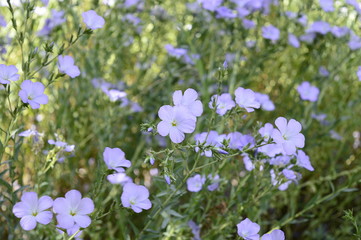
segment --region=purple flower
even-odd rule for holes
[[[334,4],[333,0],[319,0],[319,3],[322,9],[326,12],[333,12],[335,10],[334,5]]]
[[[360,82],[361,80],[361,66],[359,66],[357,72],[357,76]]]
[[[16,81],[19,79],[20,75],[18,74],[18,70],[15,66],[11,65],[8,66],[3,64],[0,64],[0,84],[10,84],[11,81]]]
[[[80,192],[76,190],[70,190],[65,194],[65,198],[61,197],[54,200],[53,210],[57,215],[56,217],[58,222],[58,226],[62,228],[68,229],[74,227],[75,224],[82,228],[85,228],[89,226],[91,222],[91,218],[87,215],[94,211],[94,205],[93,201],[89,198],[83,198]]]
[[[191,114],[197,117],[201,116],[201,115],[203,111],[203,106],[200,100],[197,100],[198,97],[198,93],[193,89],[189,88],[184,92],[184,96],[181,90],[178,90],[173,93],[173,102],[175,106],[183,106],[189,110]]]
[[[206,188],[210,191],[216,191],[214,190],[218,189],[220,180],[220,178],[218,174],[214,176],[213,177],[211,173],[210,175],[209,173],[208,178],[211,182],[211,184]]]
[[[245,89],[241,87],[240,87],[236,89],[235,93],[236,99],[235,97],[236,102],[241,108],[245,108],[247,112],[253,112],[255,108],[256,109],[260,108],[260,103],[256,100],[256,96],[254,92],[250,89]]]
[[[51,222],[53,215],[51,211],[45,211],[50,208],[51,208],[53,204],[53,200],[48,196],[43,196],[38,199],[37,193],[33,192],[24,192],[21,198],[21,202],[15,204],[12,211],[17,218],[21,218],[20,223],[22,228],[27,231],[34,229],[38,222],[45,225]]]
[[[306,15],[303,15],[297,20],[302,26],[306,26],[308,21],[308,19]]]
[[[44,94],[44,92],[45,88],[43,84],[39,82],[33,82],[29,80],[25,80],[21,85],[21,90],[19,91],[19,95],[22,101],[30,105],[32,109],[39,109],[41,104],[47,104],[48,102],[48,96]]]
[[[107,176],[107,180],[112,184],[120,184],[124,186],[124,185],[128,183],[132,183],[134,181],[130,178],[132,177],[127,176],[124,172],[116,172],[118,173],[111,174]]]
[[[253,21],[248,19],[243,19],[242,22],[243,27],[246,29],[253,29],[256,25],[257,24]]]
[[[162,121],[157,125],[158,132],[161,136],[165,136],[169,135],[171,140],[175,143],[179,143],[183,141],[185,137],[184,133],[191,133],[195,130],[196,122],[196,117],[190,113],[190,111],[183,106],[173,106],[166,105],[159,108],[158,115]]]
[[[329,23],[327,22],[321,21],[317,21],[313,23],[312,24],[306,31],[306,33],[318,33],[324,35],[331,31],[331,27]]]
[[[356,11],[360,14],[361,12],[361,8],[359,2],[356,0],[346,0],[346,3],[354,7]]]
[[[165,47],[166,51],[167,49],[168,54],[174,57],[179,58],[180,58],[186,55],[188,51],[187,49],[180,48],[176,48],[170,44],[166,44]]]
[[[200,133],[195,135],[194,139],[195,139],[197,145],[199,145],[205,143],[205,146],[221,146],[221,144],[219,141],[219,136],[217,132],[215,131],[210,131],[209,133],[207,132]],[[201,155],[205,155],[207,157],[212,157],[213,154],[211,149],[208,149],[203,152],[202,151]],[[199,151],[199,147],[196,147],[195,150],[197,152]]]
[[[319,74],[324,77],[330,76],[329,75],[329,71],[323,66],[322,65],[319,69]]]
[[[248,145],[253,146],[255,142],[254,138],[250,135],[244,135],[238,132],[231,132],[233,133],[229,133],[226,138],[229,139],[229,147],[232,149],[236,149],[241,150],[246,146]]]
[[[356,50],[360,48],[361,48],[361,38],[358,36],[353,32],[351,32],[351,37],[348,43],[349,48],[352,50]]]
[[[285,177],[289,180],[296,180],[297,178],[297,177],[296,173],[292,170],[287,169],[283,169],[282,172]]]
[[[46,18],[45,24],[42,29],[38,32],[39,37],[40,36],[49,35],[53,28],[54,28],[60,25],[66,21],[66,20],[64,17],[64,11],[57,11],[53,9],[52,11],[51,9],[51,14],[52,14],[51,18],[47,19]]]
[[[205,177],[204,177],[199,174],[196,175],[187,179],[187,187],[188,191],[193,192],[199,192],[202,188],[202,187],[206,180]]]
[[[209,108],[213,109],[214,106],[213,106],[215,103],[217,115],[218,114],[222,116],[225,115],[227,111],[233,109],[231,108],[235,107],[235,103],[232,98],[231,94],[227,93],[223,93],[222,95],[218,96],[219,95],[214,95],[211,97],[211,101],[209,103]]]
[[[268,141],[269,139],[272,135],[274,128],[272,124],[268,123],[267,123],[263,126],[265,127],[260,128],[259,131],[258,131],[265,140]]]
[[[121,149],[117,148],[112,148],[106,147],[103,153],[104,162],[105,162],[108,168],[108,169],[112,169],[117,171],[118,172],[122,172],[125,170],[121,167],[128,167],[128,169],[131,165],[131,163],[130,161],[125,159],[125,154]]]
[[[299,93],[302,100],[308,100],[312,102],[313,102],[317,101],[319,93],[320,92],[318,88],[314,86],[312,86],[309,82],[305,81],[300,85],[298,86],[297,90]]]
[[[135,183],[128,183],[123,187],[123,192],[121,198],[122,205],[127,208],[131,207],[134,212],[138,213],[142,212],[143,209],[147,210],[151,208],[152,207],[152,203],[151,202],[148,198],[149,198],[149,192],[147,188],[143,186],[134,184]]]
[[[344,36],[345,36],[350,33],[350,29],[347,27],[343,27],[333,26],[331,30],[331,32],[335,37],[340,38]]]
[[[233,12],[233,10],[228,8],[224,6],[222,6],[216,9],[217,14],[216,17],[219,18],[232,19],[237,17],[237,14]]]
[[[252,171],[255,167],[252,161],[248,155],[246,154],[241,155],[243,156],[243,162],[245,166],[245,169],[248,171]]]
[[[280,33],[279,29],[273,26],[274,25],[268,25],[270,26],[266,26],[262,27],[262,36],[266,39],[268,39],[274,42],[276,42],[280,37]]]
[[[288,43],[295,48],[299,48],[300,47],[300,43],[298,39],[295,35],[291,34],[289,34],[288,37]]]
[[[274,230],[271,233],[265,234],[262,236],[262,240],[285,240],[285,235],[283,231],[278,229]]]
[[[70,152],[74,151],[75,145],[69,145],[65,142],[61,141],[55,141],[51,139],[47,141],[50,145],[54,145],[60,148],[63,148],[65,152]]]
[[[212,11],[214,11],[222,4],[223,0],[198,0],[198,2],[202,3],[202,7],[207,10]]]
[[[253,222],[247,218],[238,224],[237,225],[237,232],[239,236],[246,240],[259,240],[259,236],[258,232],[260,231],[260,226],[256,223]]]
[[[93,30],[97,29],[102,28],[105,23],[105,22],[104,18],[100,16],[93,10],[88,10],[90,11],[84,12],[82,14],[83,20],[87,27]]]
[[[192,240],[201,240],[200,233],[200,228],[194,221],[190,220],[188,223],[188,226],[191,228],[192,232],[192,233],[194,236]]]
[[[141,5],[140,4],[141,0],[126,0],[124,4],[125,7],[128,8],[129,8],[137,4]]]
[[[288,123],[286,118],[282,117],[278,117],[275,122],[276,125],[278,129],[274,129],[272,133],[272,137],[276,144],[282,144],[282,146],[284,150],[287,155],[291,155],[295,153],[296,151],[296,147],[303,148],[304,146],[305,139],[304,135],[300,133],[302,126],[299,122],[293,119],[291,119]]]
[[[271,111],[275,110],[275,106],[273,102],[272,102],[267,94],[263,94],[261,93],[255,92],[256,99],[261,105],[262,109],[267,111]]]
[[[316,33],[310,32],[312,33],[307,33],[303,35],[300,36],[299,39],[304,42],[310,43],[314,43],[313,42],[316,37]]]
[[[72,236],[73,235],[76,233],[78,233],[74,236],[75,240],[81,240],[82,238],[80,237],[83,231],[79,231],[79,232],[77,231],[81,228],[76,224],[74,224],[74,226],[70,228],[66,229],[66,232],[68,236]],[[62,230],[58,229],[57,229],[59,233],[63,235],[65,233]]]
[[[5,16],[0,15],[0,26],[5,27],[6,27],[7,23],[4,17]]]
[[[58,67],[60,72],[66,74],[72,78],[74,78],[80,75],[80,71],[78,67],[75,65],[74,64],[74,59],[70,56],[59,56],[58,59]]]
[[[170,185],[171,184],[171,180],[169,176],[167,175],[165,175],[164,178],[167,184]]]
[[[314,171],[314,169],[310,162],[309,157],[310,156],[307,156],[305,152],[301,150],[298,150],[297,153],[297,165],[306,169],[310,171]]]

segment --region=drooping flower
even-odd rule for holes
[[[306,81],[299,85],[297,89],[299,93],[302,100],[308,100],[312,102],[313,102],[317,101],[319,93],[320,92],[318,88],[310,84],[310,83]]]
[[[39,198],[38,197],[37,193],[33,192],[24,192],[21,198],[21,202],[15,204],[12,210],[15,216],[21,219],[20,224],[23,229],[27,231],[34,229],[38,222],[45,225],[51,222],[53,215],[51,211],[47,211],[47,209],[51,208],[53,204],[53,200],[48,196],[43,196]]]
[[[88,10],[90,11],[84,12],[82,14],[83,20],[87,27],[93,30],[101,28],[104,26],[105,22],[104,18],[100,16],[93,10]]]
[[[236,102],[240,107],[245,108],[247,112],[253,112],[255,108],[256,109],[260,108],[260,103],[256,100],[256,96],[254,92],[250,89],[245,89],[241,87],[240,87],[236,89],[235,93],[236,99],[235,97]]]
[[[70,56],[59,56],[58,59],[58,67],[60,72],[66,74],[72,78],[74,78],[80,75],[80,71],[78,67],[75,65],[74,64],[74,59]]]
[[[10,65],[8,66],[4,64],[0,64],[0,84],[10,84],[11,81],[16,81],[19,79],[20,75],[18,74],[18,70],[14,65]]]
[[[310,162],[309,157],[304,151],[300,150],[298,150],[297,153],[297,163],[296,163],[297,165],[306,169],[310,171],[314,171],[314,169]]]
[[[196,117],[200,117],[203,112],[203,106],[201,101],[197,100],[198,96],[198,94],[194,89],[188,88],[183,95],[181,90],[178,90],[173,93],[173,102],[175,106],[183,106],[189,110],[191,114],[192,114]]]
[[[260,231],[260,226],[256,223],[252,222],[250,219],[246,218],[246,219],[237,224],[237,232],[239,236],[246,240],[259,240],[259,236],[258,232]]]
[[[193,192],[199,192],[202,188],[202,187],[206,180],[204,176],[202,176],[199,174],[196,175],[187,179],[187,187],[188,191]]]
[[[151,202],[148,198],[149,198],[149,192],[147,188],[143,186],[134,184],[135,183],[127,183],[123,188],[123,192],[121,198],[122,205],[127,208],[131,207],[134,212],[139,213],[143,211],[143,209],[146,210],[150,209],[152,207],[152,203]]]
[[[19,92],[19,97],[21,98],[22,102],[26,103],[30,105],[32,109],[39,109],[41,104],[47,104],[48,102],[48,96],[44,94],[44,92],[45,88],[43,84],[39,82],[33,82],[30,80],[25,80],[21,85],[21,89]]]
[[[131,165],[131,163],[129,160],[125,159],[125,154],[121,149],[117,148],[112,148],[106,147],[103,153],[103,157],[104,161],[109,169],[112,169],[117,171],[118,172],[122,172],[124,171],[123,167],[127,167],[128,169]]]
[[[262,27],[262,36],[266,39],[268,39],[274,42],[276,42],[280,37],[280,33],[279,29],[273,26],[274,25],[268,25],[270,26],[266,26]]]
[[[261,239],[264,240],[285,240],[285,235],[283,231],[278,229],[275,229],[277,230],[273,230],[271,233],[265,234],[263,235]]]
[[[188,109],[183,106],[173,106],[166,105],[159,108],[158,115],[162,121],[157,125],[158,132],[161,136],[165,136],[169,135],[171,140],[175,143],[179,143],[183,141],[185,137],[184,133],[191,133],[195,130],[196,122],[196,117],[190,113]]]
[[[230,110],[234,107],[235,107],[235,103],[232,98],[231,94],[227,93],[224,93],[219,96],[218,95],[214,95],[211,97],[211,101],[209,103],[209,108],[213,109],[215,104],[216,107],[216,113],[222,116],[226,114],[226,112]]]
[[[112,184],[120,184],[124,186],[124,185],[128,183],[132,183],[133,181],[131,177],[127,176],[125,172],[116,172],[118,173],[111,174],[107,176],[107,180]]]
[[[91,218],[87,215],[94,211],[94,205],[93,201],[89,198],[83,198],[80,192],[76,190],[70,190],[65,194],[65,198],[61,197],[54,200],[53,210],[57,215],[56,217],[58,222],[58,226],[62,228],[68,229],[74,227],[74,225],[78,225],[79,227],[84,228],[88,227],[91,223]]]
[[[272,137],[274,141],[278,144],[281,144],[284,150],[287,155],[291,155],[295,153],[296,151],[296,147],[301,148],[303,148],[305,143],[305,139],[304,135],[300,133],[302,126],[299,122],[293,119],[292,119],[288,122],[286,118],[282,117],[278,117],[275,122],[276,125],[278,129],[274,129],[272,133]]]

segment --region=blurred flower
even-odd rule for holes
[[[188,225],[191,229],[192,230],[192,234],[194,235],[192,240],[201,240],[200,233],[200,229],[199,225],[197,225],[194,221],[190,220],[189,222],[188,220]]]
[[[236,18],[237,16],[237,15],[233,10],[228,8],[224,6],[222,6],[216,9],[217,16],[216,14],[217,19],[218,18],[222,18],[229,19]]]
[[[129,168],[131,166],[131,162],[129,160],[125,159],[125,154],[121,149],[117,148],[112,148],[106,147],[103,153],[103,157],[104,161],[109,169],[112,169],[118,172],[122,172],[124,171],[123,167],[125,167]]]
[[[308,21],[308,19],[306,15],[302,15],[300,18],[299,17],[297,21],[301,24],[301,25],[306,26]]]
[[[222,4],[223,0],[196,0],[200,3],[201,3],[203,8],[210,11],[214,11]]]
[[[292,46],[296,48],[299,48],[300,47],[300,43],[298,39],[295,35],[291,34],[288,34],[288,43]]]
[[[52,219],[53,215],[51,211],[45,211],[53,206],[53,200],[48,196],[43,196],[38,199],[37,193],[33,192],[24,192],[21,198],[21,202],[15,204],[12,210],[14,214],[17,218],[21,218],[20,224],[23,229],[27,231],[34,229],[38,222],[45,225],[50,223]]]
[[[245,166],[245,169],[248,171],[252,171],[255,167],[252,161],[248,155],[246,154],[241,155],[243,156],[243,162]]]
[[[2,64],[0,64],[0,84],[10,84],[11,81],[16,81],[18,80],[20,76],[18,73],[18,69],[13,65],[9,65],[9,66]]]
[[[171,180],[169,176],[167,175],[165,175],[164,178],[167,184],[170,185],[171,184]]]
[[[283,169],[282,172],[285,177],[289,180],[296,180],[297,178],[297,177],[294,171],[292,170],[287,169]]]
[[[306,31],[306,33],[318,33],[324,35],[331,31],[331,27],[329,23],[328,22],[320,21],[315,21],[315,22],[311,24],[311,25]]]
[[[22,101],[30,105],[32,109],[39,109],[41,104],[47,104],[48,102],[48,96],[44,94],[44,92],[45,88],[43,84],[39,82],[33,82],[30,80],[25,80],[21,85],[21,90],[19,91],[19,95]]]
[[[58,67],[60,72],[66,74],[72,78],[74,78],[80,75],[80,71],[78,67],[75,65],[74,64],[74,59],[70,56],[60,56],[62,55],[58,56]]]
[[[307,33],[303,35],[300,36],[299,39],[304,42],[310,43],[314,43],[313,42],[316,37],[316,33],[312,32],[311,33]]]
[[[330,133],[329,131],[331,138],[332,138],[336,140],[337,140],[341,141],[343,138],[341,135],[334,130],[330,130]]]
[[[319,3],[322,9],[326,12],[332,12],[336,9],[334,7],[334,3],[333,1],[335,0],[319,0]]]
[[[282,146],[287,155],[291,155],[295,153],[296,151],[296,147],[303,148],[305,140],[304,135],[300,133],[302,126],[299,122],[293,119],[292,119],[288,122],[286,118],[282,117],[278,117],[275,122],[276,125],[278,129],[274,129],[272,133],[272,137],[274,141],[278,144],[282,144]]]
[[[71,236],[75,234],[76,233],[77,233],[74,237],[75,240],[79,240],[82,238],[80,237],[83,231],[79,231],[80,227],[79,225],[75,224],[74,225],[74,226],[70,228],[66,229],[66,232],[68,236]],[[62,230],[58,229],[57,229],[59,233],[63,235],[65,233]]]
[[[232,98],[231,94],[227,93],[224,93],[219,96],[217,95],[213,95],[211,98],[211,100],[208,105],[209,105],[209,108],[214,109],[214,105],[213,107],[214,103],[216,107],[216,113],[222,116],[226,114],[226,112],[230,110],[234,107],[235,107],[235,103]]]
[[[194,138],[195,140],[197,145],[204,144],[205,142],[205,146],[211,146],[216,147],[216,146],[220,147],[221,145],[222,144],[218,141],[219,137],[217,132],[215,131],[211,131],[209,132],[203,132],[195,135]],[[205,149],[201,154],[201,155],[205,155],[207,157],[212,157],[213,154],[211,149]],[[195,151],[198,152],[200,148],[196,146]]]
[[[360,14],[361,13],[361,9],[360,4],[357,0],[346,0],[346,3],[354,7],[356,11]]]
[[[265,234],[263,235],[261,239],[264,240],[285,240],[285,235],[283,231],[278,229],[275,229],[277,230],[273,230],[271,233]]]
[[[34,141],[37,142],[41,136],[42,138],[44,134],[37,131],[35,126],[32,126],[32,128],[22,132],[18,134],[18,136],[23,137],[27,137],[34,136]]]
[[[357,72],[357,76],[360,82],[361,80],[361,66],[359,66]]]
[[[344,36],[345,36],[350,33],[350,29],[347,27],[342,27],[334,26],[331,28],[331,32],[335,37],[340,38]]]
[[[310,171],[314,171],[314,169],[310,162],[309,157],[310,156],[307,156],[305,152],[301,150],[298,150],[297,153],[296,158],[297,156],[297,165],[306,169]]]
[[[280,37],[280,33],[279,29],[273,26],[274,25],[268,25],[270,26],[266,26],[262,27],[262,36],[266,39],[272,40],[272,42],[276,42]]]
[[[329,71],[323,66],[322,65],[319,69],[319,74],[324,77],[330,76],[329,75]]]
[[[243,19],[242,22],[243,27],[246,29],[253,29],[256,25],[257,24],[253,21],[248,19]]]
[[[299,93],[302,100],[308,100],[312,102],[313,102],[317,101],[319,93],[320,92],[318,88],[314,86],[312,86],[309,82],[305,81],[300,85],[298,86],[297,90]]]
[[[256,223],[253,222],[247,218],[238,224],[237,225],[237,232],[239,236],[246,240],[259,240],[259,236],[258,232],[260,231],[260,226]]]
[[[206,180],[204,176],[199,175],[201,174],[196,174],[196,175],[187,179],[187,187],[188,191],[193,192],[199,192],[202,188],[202,187]]]
[[[352,50],[356,50],[360,48],[361,48],[361,38],[358,36],[353,32],[351,32],[351,36],[349,41],[348,44],[349,48]]]
[[[5,27],[7,26],[7,23],[4,17],[5,16],[0,15],[0,26]]]
[[[152,203],[151,202],[148,198],[149,198],[149,192],[147,188],[143,186],[134,184],[135,183],[127,183],[123,188],[123,192],[121,198],[122,205],[127,208],[131,207],[134,212],[138,213],[142,212],[143,209],[147,210],[151,208],[152,207]]]
[[[275,106],[273,102],[272,102],[267,94],[263,94],[261,93],[255,92],[256,100],[261,104],[261,108],[266,111],[271,111],[275,110]]]
[[[166,51],[167,49],[168,54],[174,57],[178,58],[182,57],[187,54],[188,50],[187,49],[179,48],[175,48],[170,44],[166,44],[165,47]]]
[[[210,175],[209,173],[208,178],[211,182],[211,184],[206,188],[210,191],[216,191],[214,190],[218,189],[220,180],[220,178],[218,174],[214,176],[213,177],[211,173]]]
[[[89,198],[83,198],[80,192],[76,190],[70,190],[65,194],[65,198],[61,197],[54,200],[53,211],[58,215],[56,216],[58,223],[59,227],[67,229],[72,228],[76,225],[82,228],[85,228],[89,226],[91,222],[91,218],[87,215],[94,211],[94,205],[93,201]]]
[[[100,16],[93,10],[88,10],[90,11],[84,12],[82,14],[83,20],[87,27],[93,30],[101,28],[104,26],[105,22],[104,18]]]
[[[267,123],[263,126],[265,127],[260,128],[259,131],[258,131],[265,140],[268,141],[269,139],[272,135],[274,128],[272,124],[268,123]]]
[[[238,105],[242,108],[245,108],[247,112],[253,112],[255,108],[256,109],[260,108],[260,103],[256,100],[256,96],[254,92],[250,89],[245,89],[241,87],[240,87],[235,90],[235,96],[236,96],[235,100]]]
[[[166,136],[169,135],[171,140],[175,143],[179,143],[183,141],[185,137],[184,133],[191,133],[195,130],[196,122],[196,117],[190,113],[188,109],[183,106],[173,106],[165,105],[160,108],[158,112],[158,117],[162,120],[157,126],[158,133],[162,136]]]
[[[66,21],[66,20],[64,17],[64,11],[57,11],[53,9],[51,11],[51,18],[46,19],[45,24],[41,30],[38,33],[39,36],[42,36],[50,34],[50,33],[53,29],[54,28],[60,25]]]
[[[128,183],[132,183],[133,181],[131,177],[127,176],[125,172],[116,172],[118,173],[111,174],[107,176],[107,180],[112,184],[120,184],[124,186],[124,185]]]

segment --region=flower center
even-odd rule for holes
[[[76,212],[72,211],[70,213],[71,216],[75,216],[76,214]]]
[[[171,123],[171,124],[173,127],[177,126],[177,123],[174,119]]]
[[[135,205],[136,203],[137,202],[133,199],[132,199],[129,201],[131,205]]]
[[[32,212],[32,216],[34,216],[34,217],[38,215],[38,213],[39,212],[36,211]]]

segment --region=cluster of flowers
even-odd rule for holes
[[[272,232],[265,234],[260,238],[259,234],[258,234],[260,230],[260,226],[256,223],[252,222],[250,219],[246,218],[238,224],[237,225],[237,232],[239,236],[246,240],[285,240],[285,235],[283,231],[278,229],[272,231]]]
[[[170,44],[166,44],[165,47],[169,55],[178,59],[182,59],[185,63],[192,65],[194,65],[196,60],[200,58],[200,55],[198,54],[190,54],[188,53],[188,49],[182,48],[176,48],[172,45]]]

